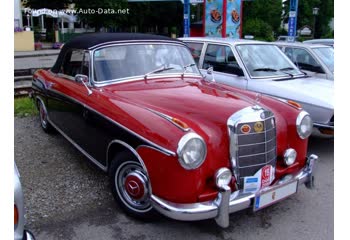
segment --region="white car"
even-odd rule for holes
[[[17,168],[16,164],[14,164],[14,240],[33,240],[35,239],[32,233],[27,230],[24,229],[25,221],[25,217],[24,200],[20,179],[20,175]]]
[[[333,47],[320,44],[314,44],[291,42],[274,42],[301,70],[306,72],[308,75],[320,78],[326,78],[324,79],[334,80],[334,51]]]
[[[333,94],[334,82],[329,80],[311,77],[300,71],[286,55],[273,43],[250,40],[223,38],[193,37],[179,39],[187,44],[202,74],[216,82],[252,91],[258,92],[278,98],[284,101],[293,101],[299,103],[311,116],[314,123],[314,127],[323,134],[334,135],[334,113]]]

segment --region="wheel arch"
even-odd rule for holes
[[[149,175],[145,164],[141,157],[135,149],[127,143],[118,139],[115,139],[110,142],[107,148],[107,155],[106,153],[107,160],[107,164],[106,168],[108,172],[113,159],[117,154],[121,152],[126,151],[130,153],[135,156],[142,166],[147,175],[148,178],[149,176]]]

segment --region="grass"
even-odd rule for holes
[[[17,117],[22,117],[33,116],[38,114],[38,111],[35,106],[33,102],[33,100],[28,97],[23,97],[25,98],[15,98],[14,101],[14,115]]]

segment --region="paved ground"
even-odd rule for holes
[[[30,57],[14,58],[14,70],[18,70],[38,68],[51,68],[54,64],[56,60],[58,55],[50,55],[48,56],[34,56]]]
[[[24,190],[27,213],[27,227],[32,229],[38,240],[71,239],[98,240],[109,239],[228,239],[262,240],[267,239],[310,240],[332,240],[334,233],[333,215],[334,201],[333,196],[334,174],[333,139],[311,138],[309,151],[320,155],[320,161],[317,166],[316,189],[311,191],[301,186],[297,194],[282,202],[255,213],[245,210],[230,216],[230,228],[222,229],[216,226],[215,221],[211,220],[195,222],[180,222],[162,218],[157,221],[148,223],[137,221],[126,216],[115,204],[109,190],[107,177],[95,167],[60,135],[48,135],[41,131],[37,118],[15,118],[15,160],[21,174],[21,179]]]
[[[60,51],[60,49],[43,49],[45,50],[28,51],[15,51],[14,54],[14,58],[28,57],[31,56],[41,56],[54,55],[58,55]]]

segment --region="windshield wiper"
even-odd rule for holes
[[[295,68],[290,67],[287,67],[279,69],[281,71],[295,70],[293,69]]]
[[[277,70],[276,69],[268,68],[257,68],[252,71],[259,71],[272,72],[276,72]]]
[[[293,78],[294,76],[293,74],[283,71],[284,70],[293,70],[293,68],[284,68],[277,70],[278,69],[268,68],[258,68],[253,70],[254,71],[259,71],[272,72],[276,72],[278,71],[288,75]]]
[[[181,76],[183,77],[186,72],[188,67],[191,67],[197,65],[195,63],[192,63],[188,64],[184,66],[183,67],[184,70]]]
[[[174,67],[166,67],[165,65],[160,68],[154,70],[145,74],[144,77],[144,79],[147,79],[148,76],[152,74],[159,73],[165,71],[174,69]]]

